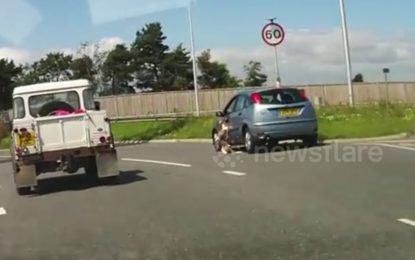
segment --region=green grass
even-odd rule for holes
[[[319,127],[320,129],[319,134],[322,139],[360,138],[369,137],[375,137],[402,133],[405,132],[413,133],[415,129],[415,107],[407,105],[379,105],[377,106],[367,106],[355,108],[343,107],[331,107],[318,110]]]
[[[201,138],[210,138],[210,130],[214,122],[214,118],[208,117],[204,117],[200,118],[185,119],[170,121],[159,121],[137,122],[126,122],[114,123],[112,128],[115,140],[120,140],[139,139],[143,140],[160,139],[178,139]]]
[[[11,140],[9,137],[5,137],[1,140],[0,141],[0,149],[8,149],[10,148]]]
[[[322,108],[317,111],[319,124],[319,134],[321,139],[361,138],[366,137],[375,137],[408,132],[414,133],[415,127],[415,107],[408,105],[388,105],[382,104],[380,105],[363,106],[355,108],[351,108],[344,106]],[[119,122],[113,124],[113,129],[115,140],[128,140],[133,139],[140,140],[165,139],[210,138],[210,132],[215,119],[212,117],[203,117],[166,121],[130,122]],[[8,149],[10,145],[10,139],[7,137],[0,141],[0,149]]]

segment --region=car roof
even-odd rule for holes
[[[73,80],[57,82],[52,82],[35,84],[23,86],[21,86],[14,88],[13,92],[13,96],[16,95],[28,94],[33,93],[40,92],[44,92],[56,90],[72,89],[74,88],[85,87],[90,86],[90,82],[87,80],[82,79],[78,80]]]
[[[236,93],[236,95],[250,95],[255,92],[264,92],[272,90],[279,90],[296,89],[294,88],[288,88],[290,87],[280,88],[279,89],[272,87],[262,87],[258,88],[250,88],[246,90],[241,91]]]

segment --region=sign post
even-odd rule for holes
[[[275,75],[276,87],[279,88],[281,87],[281,79],[278,62],[278,53],[277,46],[281,44],[284,40],[285,36],[285,32],[282,26],[277,23],[274,22],[275,19],[270,19],[270,23],[267,24],[263,27],[262,32],[262,37],[264,42],[270,46],[274,47],[275,63]]]

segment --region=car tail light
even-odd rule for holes
[[[252,93],[250,97],[252,102],[255,104],[260,104],[261,102],[261,95],[259,93],[255,92],[256,93]]]
[[[299,92],[299,94],[302,100],[304,101],[308,101],[309,100],[307,96],[306,97],[306,93],[304,89],[300,89]]]

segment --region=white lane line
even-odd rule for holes
[[[396,220],[398,221],[405,224],[415,227],[415,221],[408,219],[403,218],[401,219]]]
[[[399,149],[404,150],[415,151],[415,148],[406,147],[402,146],[389,144],[383,143],[379,143],[376,145],[378,145],[391,148]]]
[[[415,143],[400,143],[400,145],[410,147],[415,147]]]
[[[5,209],[1,207],[0,208],[0,216],[5,215],[7,214]]]
[[[159,161],[153,160],[139,159],[123,158],[122,161],[137,162],[147,163],[156,164],[164,165],[175,166],[182,167],[186,167],[188,168],[193,166],[189,164],[175,163],[176,162]]]
[[[386,143],[409,143],[407,142],[411,143],[415,143],[415,139],[410,139],[404,140],[400,139],[402,140],[395,140],[383,141]]]
[[[224,174],[232,175],[237,176],[245,176],[246,174],[244,173],[232,171],[223,171]]]

